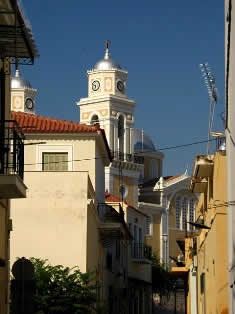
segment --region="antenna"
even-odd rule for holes
[[[203,63],[199,65],[205,82],[206,87],[207,87],[210,103],[209,123],[208,130],[208,137],[207,154],[209,154],[210,144],[210,140],[211,132],[213,124],[214,114],[215,104],[217,103],[218,99],[218,95],[217,88],[216,88],[214,75],[213,75],[209,66],[208,63]]]

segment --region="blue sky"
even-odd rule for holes
[[[25,66],[21,67],[24,77],[30,81],[34,88],[38,89],[36,108],[38,114],[75,121],[79,119],[79,113],[75,103],[82,97],[87,97],[87,84],[86,71],[92,67],[104,54],[104,43],[106,39],[111,40],[111,51],[112,57],[128,70],[128,95],[136,100],[137,104],[136,113],[136,127],[144,129],[152,138],[157,148],[162,148],[207,139],[208,127],[209,99],[198,65],[203,62],[209,62],[215,76],[220,98],[216,107],[214,129],[221,130],[222,126],[219,115],[224,109],[224,5],[222,0],[192,1],[185,0],[177,1],[139,1],[118,1],[102,0],[84,1],[72,0],[68,1],[60,0],[22,0],[26,14],[30,20],[40,54],[40,58],[36,60],[34,66]],[[164,175],[175,175],[183,172],[187,166],[191,168],[195,155],[206,153],[206,144],[165,151]]]

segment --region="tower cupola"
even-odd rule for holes
[[[35,98],[37,90],[32,88],[31,84],[28,80],[24,79],[19,70],[17,64],[15,75],[11,77],[11,110],[14,111],[19,111],[29,113],[35,113]]]
[[[108,39],[106,42],[106,46],[104,58],[98,61],[95,65],[93,69],[96,70],[102,70],[100,71],[108,70],[121,69],[121,66],[115,61],[111,58],[110,49],[110,42]]]

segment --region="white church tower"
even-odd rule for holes
[[[129,98],[126,93],[127,89],[127,82],[128,72],[120,67],[121,66],[111,58],[110,51],[110,42],[106,40],[106,46],[104,58],[97,62],[93,68],[87,72],[88,80],[88,97],[80,100],[77,104],[80,108],[80,123],[92,124],[99,123],[101,127],[105,130],[106,135],[109,145],[114,157],[114,161],[110,167],[106,169],[106,191],[119,195],[120,186],[125,189],[124,195],[132,204],[137,203],[137,191],[128,192],[129,186],[132,191],[135,184],[137,190],[137,182],[143,165],[139,163],[140,159],[135,158],[134,153],[133,133],[134,129],[134,114],[136,105],[135,101]],[[123,173],[120,180],[120,170]]]

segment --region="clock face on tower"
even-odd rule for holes
[[[124,83],[123,82],[119,80],[117,83],[117,89],[121,92],[125,91],[124,90]]]
[[[27,98],[25,102],[25,106],[28,110],[32,110],[34,105],[33,100],[31,98]]]
[[[92,82],[92,87],[93,91],[97,91],[98,90],[100,86],[100,82],[96,80]]]

